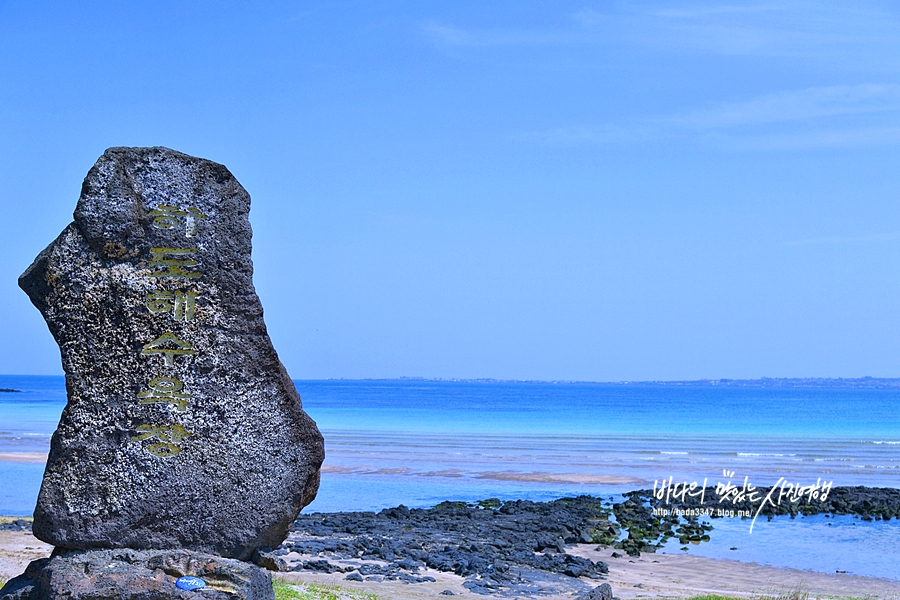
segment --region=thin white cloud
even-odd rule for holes
[[[766,95],[744,102],[721,104],[697,110],[671,120],[686,127],[701,128],[728,127],[753,124],[806,120],[832,116],[895,111],[900,110],[900,84],[863,84],[854,86],[836,86],[809,88],[803,90],[783,92]]]
[[[894,126],[875,127],[848,129],[827,129],[805,132],[776,133],[761,135],[729,136],[711,137],[705,141],[714,143],[718,146],[741,150],[796,150],[865,147],[896,145],[900,144],[900,123]]]
[[[684,114],[652,117],[621,124],[582,125],[521,134],[516,138],[550,145],[581,145],[627,143],[674,138],[691,139],[736,149],[779,150],[883,145],[900,143],[900,84],[862,84],[855,86],[827,86],[765,95],[747,101],[714,104]]]
[[[436,42],[442,45],[463,46],[479,45],[476,34],[470,31],[454,27],[450,25],[445,25],[432,21],[420,24],[421,32]]]
[[[563,127],[542,131],[527,132],[514,136],[516,140],[539,143],[544,145],[557,146],[591,145],[636,142],[658,138],[660,133],[655,127],[637,124],[629,127],[624,127],[610,124],[595,126],[581,126]]]
[[[739,14],[749,14],[776,11],[783,12],[791,8],[788,3],[777,5],[748,5],[750,6],[732,5],[706,6],[687,8],[667,8],[649,12],[655,16],[673,18],[700,18],[713,16]]]
[[[639,46],[652,52],[697,52],[703,54],[746,56],[808,61],[818,69],[826,64],[829,71],[867,72],[881,79],[896,80],[900,73],[900,12],[880,3],[863,0],[855,3],[831,2],[827,0],[747,1],[736,0],[715,4],[688,0],[677,4],[666,2],[643,4],[604,3],[572,15],[561,26],[472,28],[431,22],[421,25],[422,33],[438,47],[486,53],[495,47],[513,51],[523,46],[581,45],[598,47],[596,57],[604,63],[632,55],[629,47]],[[669,138],[692,140],[733,148],[761,149],[829,148],[874,145],[897,144],[900,125],[900,83],[872,83],[858,85],[815,87],[763,95],[743,101],[706,105],[685,113],[654,116],[610,123],[578,124],[519,134],[516,139],[550,145],[583,145],[635,143]]]
[[[856,4],[832,4],[825,2],[805,2],[801,3],[785,3],[779,6],[754,4],[711,7],[689,5],[684,8],[619,14],[592,10],[583,11],[576,16],[577,21],[586,29],[617,36],[621,40],[647,46],[678,50],[727,55],[818,58],[855,56],[887,45],[893,48],[898,46],[896,33],[897,15],[877,10],[867,10]]]
[[[900,50],[897,28],[900,23],[900,14],[870,7],[873,3],[832,3],[819,1],[775,3],[750,3],[710,6],[694,2],[674,8],[668,4],[640,8],[616,5],[602,9],[585,9],[570,16],[568,25],[543,28],[507,27],[475,29],[434,22],[422,23],[421,32],[437,46],[481,47],[498,46],[564,44],[611,45],[636,45],[705,53],[732,55],[802,57],[820,59],[829,57],[851,62],[858,55],[885,56],[888,63],[896,67],[891,49]]]
[[[822,237],[788,242],[787,245],[792,246],[821,245],[838,245],[860,243],[877,243],[894,241],[900,239],[900,232],[889,232],[891,233],[874,234],[862,236],[840,237]]]
[[[568,44],[579,42],[583,35],[571,30],[549,30],[505,28],[479,29],[466,29],[433,21],[429,21],[420,24],[420,30],[423,35],[437,45],[461,47],[541,45]]]

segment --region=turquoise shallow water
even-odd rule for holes
[[[295,381],[307,411],[316,420],[326,439],[326,459],[319,496],[306,511],[375,510],[395,505],[431,506],[445,499],[472,501],[485,498],[546,500],[574,494],[611,495],[652,485],[657,480],[725,482],[723,470],[734,471],[733,480],[772,486],[781,476],[806,486],[820,480],[838,485],[900,486],[900,393],[890,390],[790,389],[593,384],[390,381],[340,381]],[[861,536],[834,537],[835,527],[813,521],[781,519],[759,525],[750,538],[739,520],[717,520],[713,542],[688,549],[692,553],[828,571],[832,568],[895,578],[891,565],[900,563],[900,538],[895,522],[851,525]],[[45,452],[66,400],[63,377],[0,376],[0,387],[20,389],[22,393],[0,393],[0,452]],[[29,514],[33,509],[43,465],[0,461],[0,514]],[[840,556],[869,554],[874,546],[882,559],[852,565]],[[829,539],[825,546],[812,540]]]
[[[720,559],[725,558],[733,560],[831,573],[840,571],[852,574],[884,577],[900,581],[897,566],[900,555],[900,521],[865,521],[851,516],[829,517],[821,514],[807,517],[780,517],[770,521],[757,520],[751,535],[749,519],[729,518],[701,519],[713,525],[710,542],[690,546],[688,552],[693,555]],[[670,554],[682,554],[678,540],[671,540],[661,551]]]

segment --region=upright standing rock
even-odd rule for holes
[[[261,305],[253,287],[248,194],[224,166],[163,148],[116,148],[108,149],[86,176],[73,221],[18,280],[42,314],[60,347],[69,400],[54,436],[35,514],[34,535],[50,544],[67,549],[125,548],[142,549],[182,548],[247,560],[258,547],[279,545],[301,508],[315,498],[324,451],[322,437],[301,402],[267,335]]]

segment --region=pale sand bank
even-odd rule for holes
[[[611,550],[597,551],[595,545],[579,545],[574,548],[567,548],[567,552],[595,560],[602,560],[609,565],[608,580],[618,598],[638,598],[687,597],[705,594],[720,594],[737,596],[776,595],[798,590],[808,592],[811,597],[845,596],[887,599],[900,599],[900,581],[896,581],[845,574],[831,574],[802,570],[774,567],[728,560],[717,560],[687,555],[643,554],[639,557],[610,558]],[[634,588],[639,583],[643,588]]]
[[[610,572],[607,580],[617,597],[624,600],[643,598],[684,598],[704,594],[725,594],[744,597],[783,593],[799,590],[809,593],[811,598],[830,598],[850,597],[886,600],[900,600],[900,582],[842,574],[826,574],[690,556],[645,554],[638,558],[610,558],[611,549],[597,551],[595,545],[581,545],[567,549],[569,553],[607,562]],[[346,581],[343,574],[321,574],[306,572],[279,573],[276,577],[291,582],[313,582],[365,590],[377,594],[381,600],[411,600],[442,597],[439,593],[447,588],[460,597],[484,600],[485,596],[473,593],[463,587],[463,577],[423,568],[420,574],[435,577],[435,583],[405,584],[397,581],[367,582]],[[35,538],[29,533],[0,531],[0,579],[8,579],[20,574],[31,560],[48,556],[53,548]],[[541,596],[547,600],[572,600],[573,594]],[[600,581],[585,580],[592,585],[600,585]]]
[[[0,452],[0,461],[13,462],[40,463],[46,463],[48,455],[46,452]]]
[[[350,467],[324,464],[321,469],[323,473],[378,475],[412,475],[428,477],[443,477],[456,478],[467,476],[479,479],[526,482],[608,485],[624,485],[647,486],[652,484],[646,480],[636,477],[607,475],[597,475],[582,473],[521,472],[509,470],[501,471],[470,472],[459,469],[450,469],[424,472],[406,468],[384,468],[364,465]]]

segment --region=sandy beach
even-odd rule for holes
[[[586,545],[573,550],[582,556],[605,560],[609,565],[609,575],[605,582],[610,584],[616,597],[622,599],[655,598],[684,598],[712,594],[751,598],[767,595],[787,594],[796,591],[808,593],[810,598],[851,598],[900,599],[900,582],[842,574],[828,574],[688,556],[666,555],[648,555],[633,559],[628,557],[610,559],[611,550],[596,551],[595,546]],[[397,581],[361,582],[346,581],[338,574],[285,573],[277,575],[281,579],[292,582],[312,582],[363,590],[385,598],[402,600],[438,597],[444,589],[464,598],[485,598],[463,587],[463,577],[424,568],[421,573],[437,579],[434,583],[405,584]],[[539,596],[548,600],[572,600],[573,594],[569,592]],[[602,581],[587,581],[598,586]]]
[[[48,455],[48,452],[0,452],[0,461],[23,463],[46,463]]]
[[[49,556],[52,551],[53,547],[35,538],[30,532],[18,531],[0,531],[0,580],[7,580],[22,573],[29,562]],[[0,517],[0,523],[13,520],[18,517]]]
[[[867,598],[888,600],[900,598],[900,582],[842,574],[829,574],[689,556],[644,554],[639,558],[627,557],[611,558],[612,548],[597,549],[594,544],[579,544],[566,551],[593,560],[604,560],[609,566],[608,582],[617,598],[686,598],[706,594],[724,594],[742,597],[754,597],[767,594],[777,595],[799,590],[808,593],[811,598]],[[437,597],[446,589],[463,598],[484,598],[463,587],[464,577],[425,568],[420,573],[435,578],[434,582],[411,584],[395,581],[346,581],[343,574],[323,574],[304,572],[277,573],[277,578],[290,582],[311,582],[364,590],[384,599],[408,600]],[[49,556],[53,548],[25,532],[0,531],[0,578],[8,579],[20,574],[31,560]],[[572,592],[540,595],[548,600],[572,599]],[[310,557],[292,553],[284,557],[289,565]],[[584,580],[591,585],[599,585],[602,581]],[[377,561],[354,561],[373,564]]]

